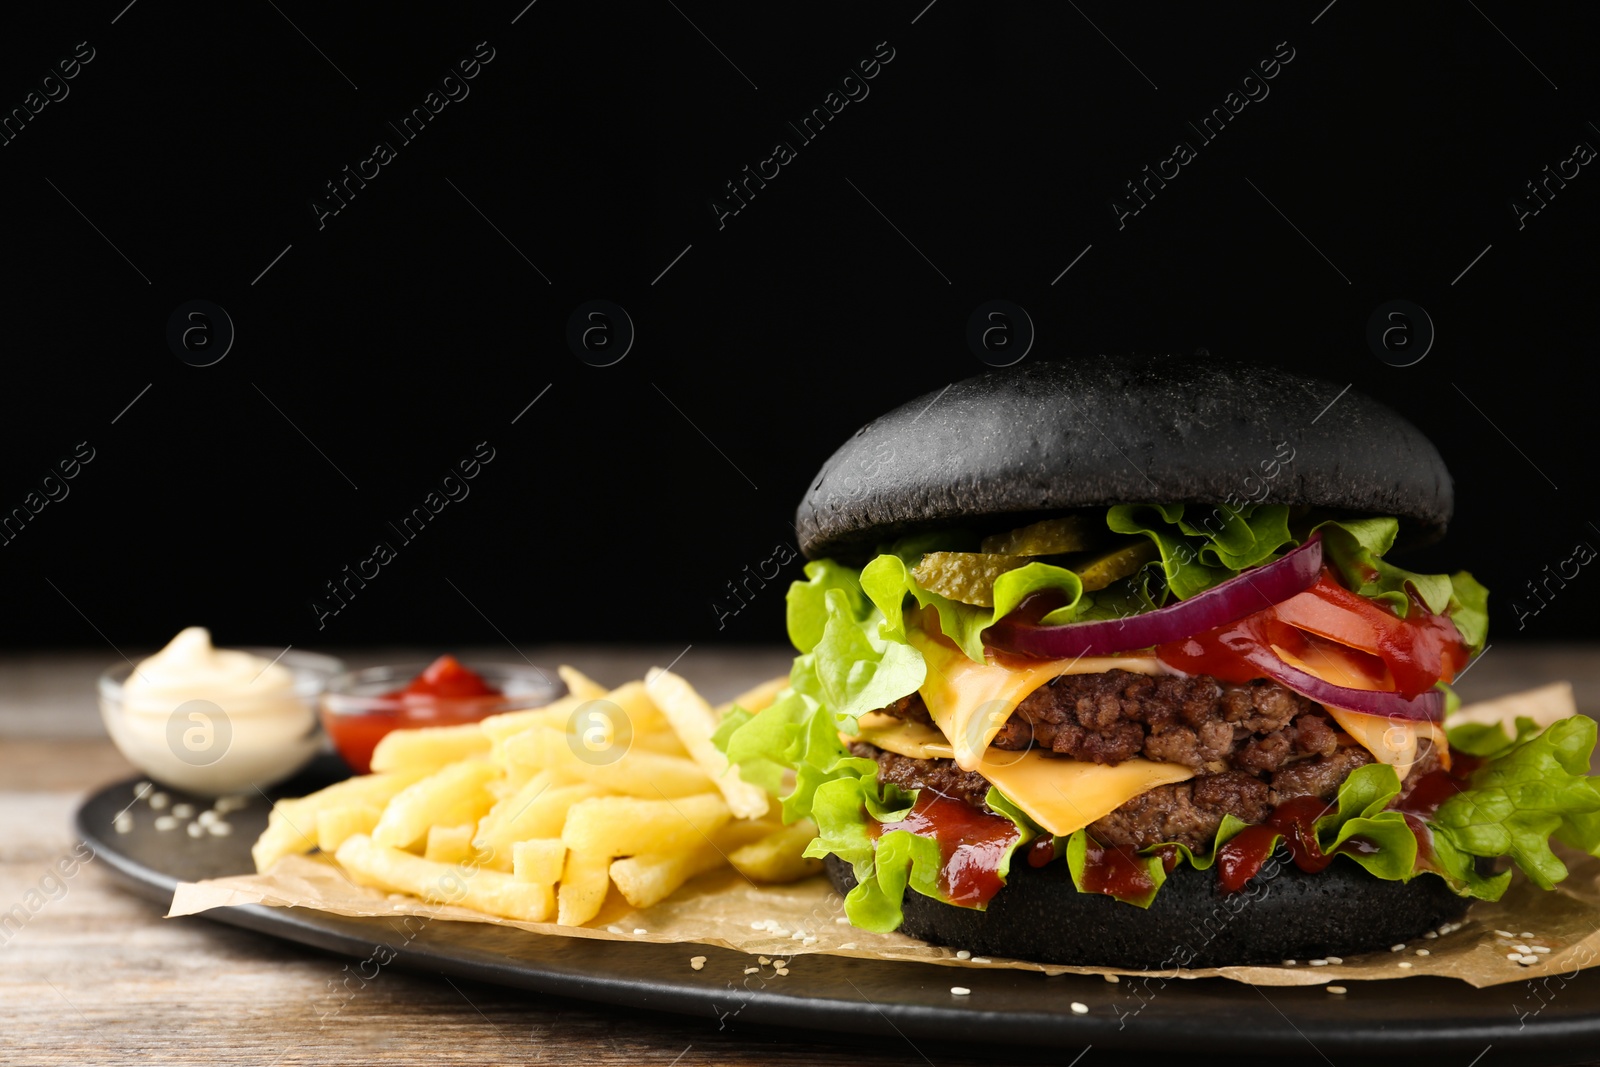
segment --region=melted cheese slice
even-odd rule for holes
[[[1020,753],[990,748],[977,770],[1035,822],[1054,835],[1068,835],[1117,809],[1135,797],[1157,787],[1193,778],[1195,771],[1183,765],[1136,758],[1111,766],[1046,755],[1037,748]]]
[[[1338,725],[1373,755],[1374,759],[1391,765],[1403,782],[1415,764],[1431,750],[1438,752],[1442,767],[1449,770],[1450,762],[1448,743],[1443,727],[1439,723],[1396,719],[1355,712],[1324,705],[1325,709]]]
[[[1371,753],[1375,760],[1392,765],[1402,782],[1415,764],[1431,750],[1436,750],[1445,769],[1450,767],[1448,742],[1442,725],[1432,722],[1391,718],[1322,705],[1341,728]],[[1347,688],[1373,690],[1372,681],[1335,656],[1320,658],[1315,664],[1299,658],[1274,644],[1272,650],[1287,664],[1324,681]]]
[[[932,719],[949,741],[956,764],[965,771],[980,770],[990,744],[1025,697],[1055,678],[1070,674],[1094,674],[1116,669],[1149,675],[1174,673],[1154,657],[1115,656],[1028,662],[1005,666],[971,661],[960,651],[911,628],[906,637],[923,655],[928,669],[920,693]]]
[[[1192,779],[1195,772],[1186,766],[1134,758],[1112,766],[1047,755],[1037,749],[1021,752],[989,748],[975,769],[1039,825],[1053,834],[1067,835],[1106,815],[1151,788]],[[865,740],[884,750],[917,759],[951,758],[952,747],[937,727],[874,713],[860,718],[858,736],[846,740]]]

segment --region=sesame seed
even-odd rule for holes
[[[698,971],[702,969],[707,961],[707,957],[703,956],[695,956],[690,958],[691,969]]]
[[[761,921],[755,921],[750,923],[750,928],[757,931],[765,929],[765,923]]]
[[[171,815],[162,815],[155,819],[153,824],[156,830],[164,832],[175,829],[179,826],[179,821]]]
[[[1411,969],[1414,965],[1408,961],[1400,961],[1397,966],[1402,969]]]
[[[218,821],[211,824],[207,827],[208,832],[214,836],[229,836],[232,832],[232,824]]]
[[[1453,928],[1449,923],[1441,925],[1436,932],[1441,936],[1449,934]]]
[[[959,986],[952,986],[950,991],[953,995],[960,996],[965,996],[970,995],[970,988]]]
[[[956,952],[956,958],[963,960],[970,960],[972,957],[972,953],[968,950],[963,949]]]
[[[1418,956],[1425,957],[1431,954],[1429,950],[1425,949],[1418,949],[1415,954]]]
[[[809,945],[817,943],[818,939],[815,935],[808,935],[803,939],[802,944]]]
[[[1524,944],[1515,944],[1511,947],[1519,953],[1526,954],[1531,951],[1530,947]]]
[[[779,976],[787,976],[789,973],[788,967],[779,967],[775,968],[775,973]]]
[[[135,789],[136,795],[142,795],[150,791],[154,787],[152,782],[145,780],[136,784]]]
[[[1326,987],[1326,991],[1331,994],[1338,995],[1342,995],[1347,993],[1347,987],[1336,985],[1330,985]]]
[[[200,838],[204,833],[204,828],[197,823],[190,822],[186,828],[188,835],[193,838]]]
[[[1531,939],[1535,937],[1533,933],[1525,931],[1519,935],[1524,939]]]
[[[1328,964],[1328,960],[1324,959],[1313,959],[1308,961],[1311,966],[1325,966]]]
[[[845,942],[838,947],[843,950],[855,950],[858,945],[854,942]]]
[[[614,925],[608,925],[607,930],[614,934],[623,934],[625,931],[620,926],[612,924]]]
[[[217,812],[213,810],[207,810],[199,813],[197,820],[202,826],[209,826],[220,818]]]
[[[974,956],[971,961],[975,963],[986,964],[992,962],[990,958]]]
[[[743,969],[743,973],[747,975],[751,974],[758,973],[759,969],[758,967],[747,967]]]
[[[796,930],[791,936],[791,940],[802,940],[807,936],[803,930]]]
[[[1494,932],[1497,936],[1508,939],[1517,936],[1508,931],[1497,929]]]
[[[1436,939],[1438,936],[1437,932],[1429,930],[1422,935],[1426,939]]]
[[[790,931],[780,928],[775,925],[768,928],[776,937],[790,937]]]
[[[833,921],[837,924],[842,925],[849,925],[851,921],[846,917],[838,917]]]
[[[648,933],[648,930],[645,928],[633,928],[632,933],[637,936],[638,935],[644,935]]]
[[[1107,982],[1115,984],[1120,982],[1120,977],[1115,974],[1106,974],[1102,976]]]
[[[758,961],[759,965],[764,966],[771,964],[771,959],[766,956],[759,956]]]
[[[163,792],[156,792],[149,797],[149,806],[153,809],[160,810],[166,808],[169,803],[169,798],[167,794]]]
[[[1536,945],[1531,947],[1531,952],[1538,954],[1547,954],[1551,952],[1551,950],[1548,946]]]
[[[1330,956],[1326,958],[1329,964],[1340,965],[1344,962],[1342,958],[1335,956]]]
[[[1089,1010],[1088,1006],[1080,1002],[1072,1002],[1070,1006],[1073,1013],[1080,1014],[1087,1014]]]
[[[121,834],[126,834],[132,831],[134,827],[131,819],[124,816],[120,815],[114,819],[113,826],[116,833]]]
[[[1282,961],[1284,966],[1295,966],[1297,963],[1297,961],[1293,959],[1285,959]]]
[[[1516,952],[1506,953],[1505,959],[1515,962],[1520,961],[1521,954]]]
[[[1405,943],[1398,943],[1391,946],[1390,951],[1393,952],[1398,952],[1402,951],[1407,947]]]
[[[186,819],[191,818],[194,814],[194,809],[193,805],[186,803],[179,803],[172,806],[172,814],[179,819]]]
[[[1519,962],[1524,965],[1535,964],[1540,962],[1539,956],[1531,954],[1524,954],[1519,957]]]
[[[221,797],[214,804],[215,810],[224,815],[240,810],[248,806],[248,798],[235,795]]]

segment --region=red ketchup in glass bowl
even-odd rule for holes
[[[339,754],[356,774],[369,773],[373,751],[384,736],[393,730],[474,723],[493,714],[542,706],[558,696],[561,687],[537,667],[488,664],[470,668],[448,653],[428,664],[387,666],[346,673],[333,681],[321,698],[321,716],[325,728]]]

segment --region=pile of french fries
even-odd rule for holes
[[[575,669],[561,667],[569,694],[543,708],[505,713],[472,724],[391,731],[372,755],[372,774],[350,778],[308,796],[277,801],[252,855],[261,873],[286,855],[321,850],[359,884],[523,921],[584,925],[597,917],[613,884],[634,909],[654,905],[697,875],[729,864],[754,882],[787,882],[815,874],[821,863],[801,855],[816,831],[808,819],[785,827],[770,810],[766,791],[742,780],[710,740],[726,708],[714,709],[682,678],[661,669],[609,691]],[[768,705],[788,679],[776,679],[736,698],[751,711]]]

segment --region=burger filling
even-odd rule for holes
[[[1371,754],[1333,722],[1319,705],[1269,680],[1234,685],[1208,677],[1150,676],[1115,669],[1095,674],[1061,676],[1025,697],[990,746],[997,750],[1023,752],[1034,749],[1056,756],[1113,766],[1137,756],[1194,768],[1194,779],[1153,787],[1087,826],[1098,843],[1138,850],[1170,841],[1200,852],[1214,839],[1225,815],[1253,824],[1264,822],[1274,808],[1293,797],[1312,796],[1330,802],[1351,771],[1374,762]],[[992,814],[985,799],[991,783],[976,771],[962,771],[952,759],[908,757],[856,739],[847,743],[852,754],[877,762],[880,779],[911,791],[926,788]],[[880,710],[883,715],[933,726],[920,694],[911,694]],[[1409,783],[1438,768],[1438,755],[1430,749],[1412,768]]]
[[[1065,861],[1078,888],[1147,907],[1177,864],[1213,869],[1224,892],[1242,888],[1276,851],[1309,872],[1345,857],[1381,879],[1441,876],[1460,894],[1497,900],[1517,867],[1544,889],[1566,876],[1550,837],[1600,856],[1600,780],[1586,776],[1596,725],[1587,718],[1445,728],[1449,682],[1485,644],[1487,592],[1467,574],[1421,575],[1388,563],[1397,520],[1329,518],[1270,504],[1218,509],[1146,504],[1080,512],[988,535],[940,532],[888,544],[860,570],[831,560],[812,561],[787,595],[789,634],[799,652],[787,688],[768,707],[730,713],[716,739],[744,775],[781,797],[786,820],[813,819],[818,831],[807,855],[834,855],[851,864],[858,884],[845,901],[850,921],[869,930],[895,929],[906,890],[981,909],[1004,884],[1020,855],[1032,866]]]

